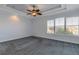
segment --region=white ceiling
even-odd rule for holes
[[[7,6],[15,9],[23,12],[26,12],[26,9],[31,9],[32,8],[32,4],[8,4]],[[60,5],[58,4],[59,5],[55,4],[37,4],[39,5],[35,5],[42,11],[44,11],[55,7],[56,6]]]
[[[58,12],[59,13],[61,11],[65,11],[72,10],[79,9],[79,4],[62,4],[64,5],[58,4],[36,4],[37,7],[38,5],[38,7],[42,13],[43,15],[41,16],[52,15]],[[26,13],[26,9],[29,9],[27,8],[31,9],[31,4],[8,4],[5,6],[13,8],[24,13]],[[56,9],[57,6],[61,6],[59,5],[63,6],[59,9]]]

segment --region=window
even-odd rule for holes
[[[47,33],[54,33],[54,20],[48,20],[47,23]]]
[[[51,33],[60,34],[64,34],[75,35],[79,35],[79,17],[64,17],[60,18],[57,18],[53,20],[48,20],[47,23],[47,33]]]
[[[55,21],[55,33],[59,34],[63,34],[64,32],[64,18],[56,18]]]
[[[78,34],[79,29],[78,31],[79,23],[78,25],[79,21],[79,17],[69,17],[67,18],[66,19],[66,32],[67,34],[78,35],[79,33]]]

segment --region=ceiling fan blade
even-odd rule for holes
[[[36,12],[39,12],[41,10],[37,9]]]
[[[27,11],[32,12],[32,11],[27,9]]]
[[[38,15],[42,15],[42,13],[37,13]]]

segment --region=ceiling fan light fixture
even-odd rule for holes
[[[36,16],[38,14],[34,12],[33,11],[32,16]]]

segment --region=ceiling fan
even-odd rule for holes
[[[42,14],[39,9],[36,5],[32,5],[32,10],[28,9],[27,10],[27,15],[37,16],[38,15],[42,15]]]

